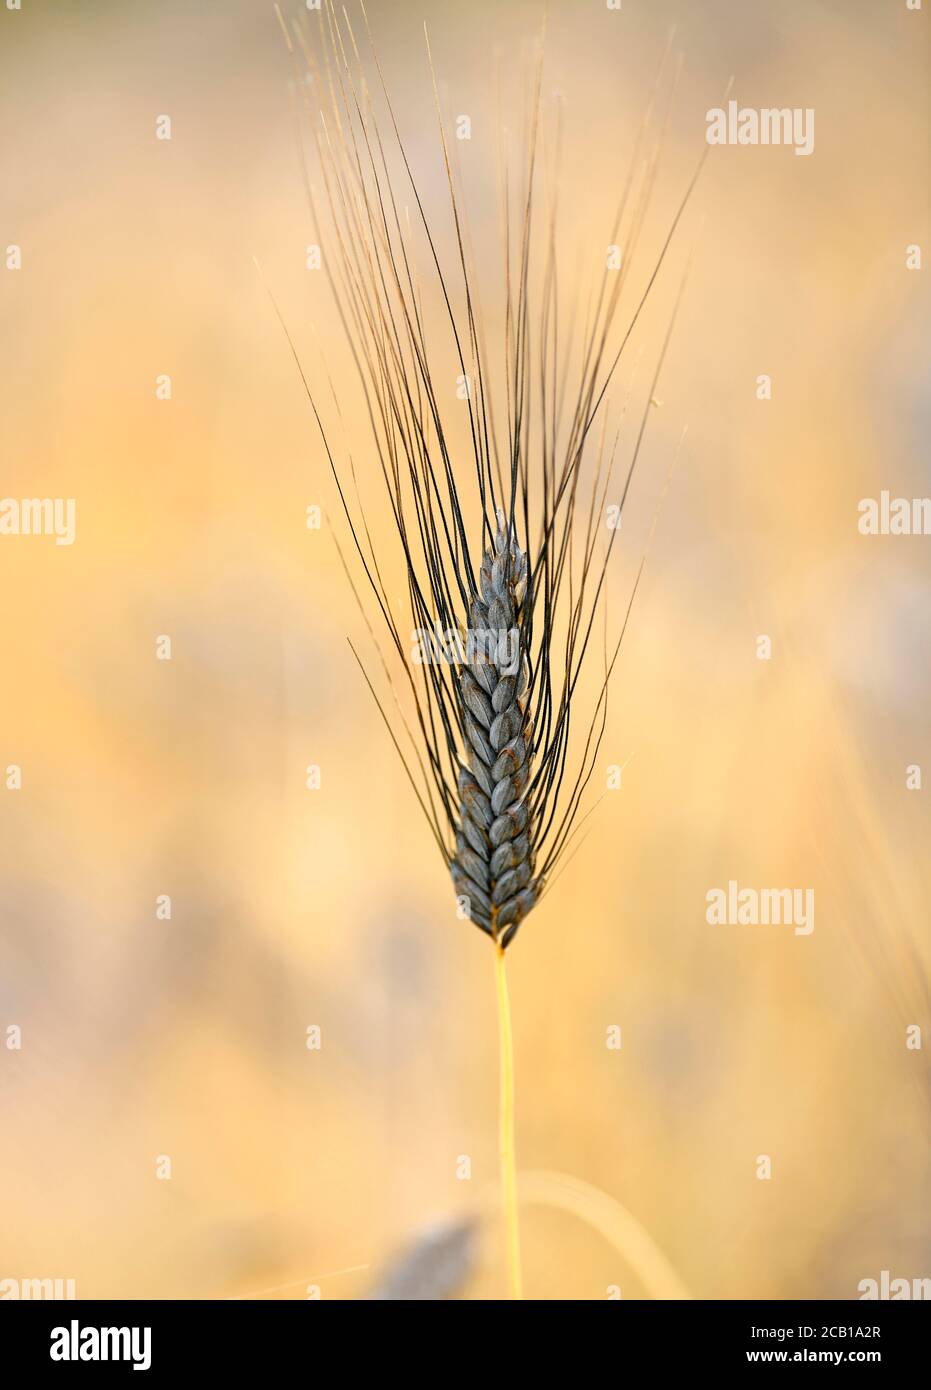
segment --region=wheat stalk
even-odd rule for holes
[[[643,568],[642,558],[615,646],[604,637],[601,686],[574,760],[569,749],[580,676],[587,669],[618,527],[597,556],[599,525],[612,486],[624,510],[675,313],[648,388],[625,475],[613,481],[618,438],[608,441],[607,394],[698,176],[701,160],[615,347],[611,340],[656,175],[659,147],[644,153],[660,75],[640,129],[609,240],[626,244],[622,270],[603,279],[580,334],[574,308],[568,335],[560,315],[555,198],[540,243],[544,249],[541,288],[534,292],[531,273],[540,123],[541,51],[528,112],[522,187],[513,205],[510,177],[504,179],[504,371],[491,372],[471,251],[434,79],[434,96],[456,246],[455,287],[444,269],[361,7],[386,118],[378,117],[351,21],[329,1],[315,29],[306,14],[289,26],[279,14],[305,107],[301,140],[308,129],[324,191],[322,200],[308,175],[306,186],[312,217],[325,231],[325,267],[355,363],[391,520],[402,550],[413,630],[459,634],[459,659],[411,665],[351,464],[338,466],[318,398],[302,371],[361,574],[388,638],[387,654],[374,631],[349,558],[339,553],[376,650],[398,719],[393,722],[364,662],[352,647],[455,886],[460,911],[494,942],[501,1045],[500,1152],[511,1292],[521,1296],[513,1124],[514,1075],[504,955],[529,912],[542,898],[575,833],[606,725],[608,689]],[[463,379],[473,384],[465,398],[470,461],[454,450],[434,369],[416,266],[419,240],[444,309],[450,346]],[[391,648],[402,665],[406,701],[389,669]],[[584,460],[594,462],[585,491],[580,485]],[[404,206],[402,187],[413,198],[413,222]],[[603,424],[595,446],[591,432],[600,413]],[[495,418],[503,395],[506,429]]]

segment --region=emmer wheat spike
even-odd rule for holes
[[[540,886],[534,878],[534,853],[531,824],[524,794],[528,786],[532,757],[532,723],[527,710],[529,671],[519,629],[522,601],[526,591],[527,559],[510,536],[506,517],[499,511],[496,538],[483,557],[480,573],[481,596],[472,599],[470,645],[457,679],[464,758],[458,778],[460,805],[452,877],[458,893],[465,899],[469,918],[505,947],[537,899]]]
[[[302,373],[361,573],[387,635],[388,653],[379,644],[349,559],[339,551],[385,675],[398,719],[392,719],[365,663],[356,655],[452,879],[461,911],[494,941],[501,1043],[501,1160],[511,1293],[520,1297],[510,1018],[504,970],[505,953],[530,910],[541,900],[575,831],[605,730],[608,689],[643,566],[643,557],[613,650],[605,632],[594,707],[577,735],[578,687],[606,601],[606,576],[619,530],[615,524],[598,555],[605,504],[616,497],[618,518],[626,503],[672,325],[657,359],[622,478],[613,482],[620,426],[610,440],[608,391],[698,177],[696,170],[617,340],[613,335],[656,177],[660,146],[646,147],[665,56],[637,137],[608,240],[626,245],[620,271],[605,272],[584,316],[561,313],[555,191],[543,235],[536,233],[535,191],[539,164],[542,50],[527,111],[523,174],[516,199],[509,170],[502,177],[503,341],[495,371],[486,339],[467,220],[463,217],[435,79],[433,89],[454,237],[454,272],[445,269],[369,33],[380,102],[372,96],[350,17],[329,0],[320,15],[282,24],[306,111],[297,124],[305,150],[309,130],[323,197],[310,176],[305,182],[334,302],[351,350],[390,523],[401,549],[413,634],[453,633],[454,659],[411,656],[350,459],[340,466],[321,412],[319,388]],[[434,373],[442,353],[451,354],[464,391],[456,421]],[[418,264],[424,259],[447,334],[442,348],[429,333]],[[407,697],[389,668],[397,660]]]

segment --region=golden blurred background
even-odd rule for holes
[[[1,12],[0,249],[21,246],[22,269],[1,269],[3,496],[75,498],[76,543],[0,535],[3,630],[0,770],[22,768],[22,789],[0,788],[3,927],[0,979],[1,1278],[74,1277],[79,1297],[302,1297],[363,1298],[417,1232],[485,1207],[497,1181],[497,1046],[491,947],[454,913],[452,889],[345,638],[367,639],[328,528],[307,529],[308,505],[338,513],[319,435],[265,285],[274,293],[311,382],[346,379],[350,359],[322,281],[304,263],[314,238],[294,135],[292,68],[270,3],[32,3]],[[928,239],[927,13],[867,0],[655,0],[648,4],[550,0],[542,103],[565,119],[560,195],[566,279],[595,284],[621,179],[670,28],[682,63],[642,255],[654,260],[731,75],[741,104],[814,109],[815,150],[714,148],[632,351],[646,380],[687,256],[693,262],[610,582],[611,621],[620,615],[682,426],[689,426],[617,669],[598,774],[625,763],[621,789],[603,798],[585,842],[510,953],[520,1167],[569,1173],[615,1198],[642,1226],[694,1297],[854,1297],[864,1277],[930,1275],[928,789],[907,789],[907,766],[931,776],[928,537],[863,537],[857,527],[860,498],[928,494],[925,272],[906,270],[906,247]],[[476,240],[495,241],[495,83],[519,99],[543,6],[518,0],[371,0],[368,18],[444,257],[454,252],[422,25],[426,21],[445,108],[472,114],[472,140],[456,149]],[[647,1297],[638,1265],[577,1217],[535,1202],[522,1214],[526,1293],[533,1298]],[[707,925],[706,892],[728,883],[814,888],[815,930]],[[457,1295],[497,1298],[504,1288],[499,1232],[490,1218]],[[377,475],[361,414],[349,408],[342,436],[373,498]],[[492,324],[501,283],[490,273],[480,288]],[[372,503],[371,523],[390,551],[390,517]],[[906,1048],[907,1026],[921,1027],[925,1049]],[[757,635],[772,637],[772,660],[757,660]]]

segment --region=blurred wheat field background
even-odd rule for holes
[[[393,1253],[431,1223],[469,1214],[496,1183],[496,1038],[489,944],[456,916],[450,886],[345,638],[366,636],[329,531],[306,528],[308,505],[338,511],[318,433],[253,257],[280,305],[309,378],[347,382],[352,362],[320,278],[304,268],[309,221],[292,116],[291,70],[272,5],[236,0],[221,6],[51,3],[1,13],[0,247],[22,246],[22,270],[1,270],[3,496],[76,498],[76,542],[0,535],[4,627],[0,768],[22,767],[22,790],[0,789],[3,924],[0,1029],[22,1028],[22,1049],[0,1048],[2,1277],[74,1277],[79,1297],[307,1297],[364,1297]],[[551,0],[543,97],[565,122],[559,190],[565,282],[597,283],[618,188],[671,26],[682,65],[642,255],[654,259],[731,74],[740,103],[814,109],[815,150],[715,148],[625,371],[647,380],[687,255],[694,259],[611,577],[611,617],[621,614],[677,441],[689,425],[618,666],[596,781],[623,763],[622,784],[591,817],[589,838],[516,941],[511,959],[520,1166],[572,1174],[624,1203],[697,1298],[855,1297],[862,1278],[931,1274],[928,1051],[906,1049],[906,1028],[929,1029],[929,791],[906,789],[906,767],[929,767],[929,539],[859,534],[859,499],[929,493],[925,273],[905,270],[906,246],[927,241],[927,14],[891,4],[658,0],[621,9]],[[447,258],[454,249],[422,27],[427,22],[445,110],[472,113],[473,139],[456,146],[490,334],[500,323],[494,142],[496,72],[516,109],[542,11],[537,4],[404,2],[367,7],[402,132]],[[526,1294],[535,1298],[644,1297],[649,1292],[603,1236],[567,1214],[533,1204],[522,1216]],[[729,882],[814,888],[815,928],[708,926],[705,894]],[[350,385],[339,437],[373,495],[379,475]],[[504,1273],[494,1229],[470,1266],[460,1297],[499,1297]],[[172,140],[154,139],[159,114],[171,114]],[[156,399],[158,374],[171,374],[172,400]],[[756,399],[758,375],[772,376],[772,401]],[[756,659],[757,635],[772,637],[772,660]],[[772,1180],[757,1180],[758,1155],[772,1156]]]

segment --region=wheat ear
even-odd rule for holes
[[[480,570],[480,595],[472,602],[469,660],[459,669],[458,688],[464,760],[458,774],[459,812],[455,855],[450,865],[454,883],[471,919],[504,948],[536,901],[540,885],[534,879],[534,854],[529,812],[524,796],[529,780],[532,755],[532,722],[527,711],[529,674],[519,626],[527,573],[527,558],[511,538],[504,513],[499,511],[495,544],[486,550]]]
[[[708,153],[706,145],[616,347],[612,336],[656,174],[659,151],[642,158],[653,96],[642,121],[608,241],[627,246],[619,274],[604,274],[583,328],[573,310],[567,337],[560,330],[555,198],[551,204],[540,279],[530,277],[542,77],[542,46],[529,102],[522,193],[512,204],[509,174],[503,179],[504,339],[498,378],[489,365],[466,219],[461,214],[432,62],[428,51],[455,238],[457,291],[442,262],[361,5],[381,100],[370,89],[349,16],[328,0],[313,32],[306,15],[283,28],[307,111],[323,187],[322,200],[306,182],[311,217],[325,227],[324,267],[359,380],[389,515],[402,552],[413,637],[437,629],[467,636],[465,658],[408,661],[402,623],[377,554],[351,457],[339,466],[312,385],[301,371],[369,600],[380,615],[415,717],[408,723],[383,651],[365,617],[402,726],[399,736],[360,657],[356,656],[468,918],[494,942],[500,1042],[500,1155],[510,1293],[521,1297],[514,1129],[514,1068],[504,955],[522,922],[544,895],[583,819],[579,810],[596,768],[607,717],[608,689],[644,565],[642,560],[615,646],[608,645],[606,578],[619,527],[596,557],[599,522],[609,498],[617,443],[606,449],[608,393]],[[464,398],[466,449],[455,446],[428,339],[417,267],[417,244],[430,270],[460,381],[472,383]],[[592,645],[599,609],[605,617],[604,680],[577,738],[576,691]],[[673,310],[619,494],[618,519],[625,506],[675,316]],[[507,408],[506,444],[495,427],[495,396]],[[313,102],[298,63],[298,49],[306,59]],[[364,614],[366,609],[346,561],[345,572]],[[592,430],[600,414],[603,434],[595,449]]]

